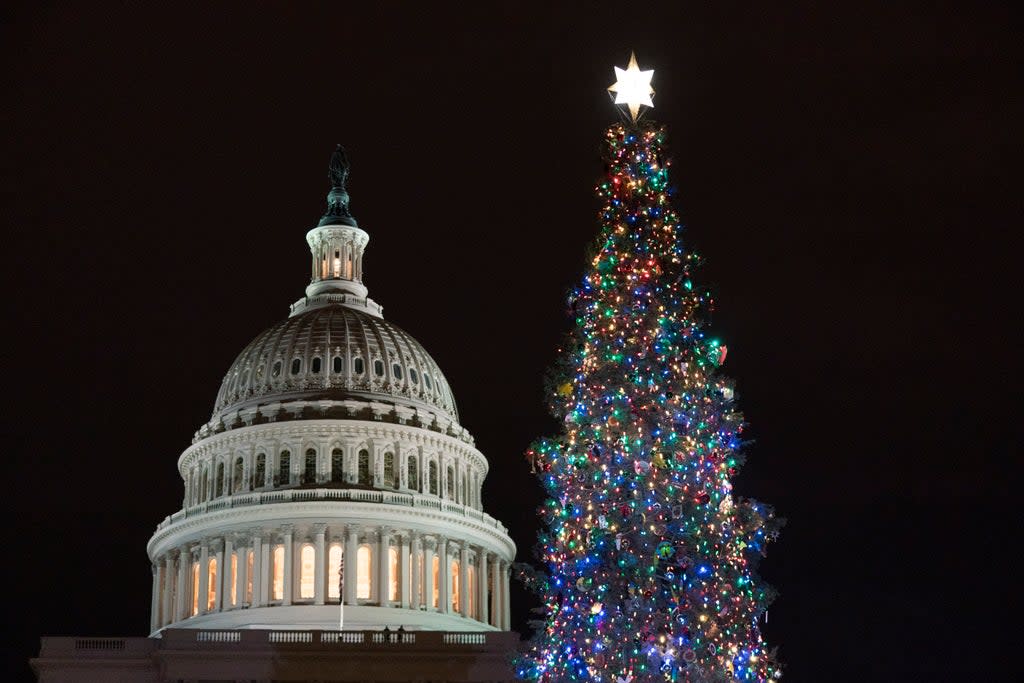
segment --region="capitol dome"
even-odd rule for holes
[[[258,335],[234,360],[222,382],[211,419],[200,427],[177,463],[184,489],[182,508],[162,520],[147,547],[153,566],[152,634],[159,635],[164,628],[360,630],[403,627],[407,630],[509,631],[508,579],[516,548],[502,523],[484,512],[481,489],[489,464],[459,420],[453,394],[439,366],[413,337],[385,319],[362,281],[362,260],[369,238],[348,211],[348,162],[340,146],[331,158],[328,211],[305,237],[311,251],[311,282],[286,319]]]

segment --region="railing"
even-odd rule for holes
[[[353,501],[432,509],[473,519],[507,534],[506,527],[490,515],[472,507],[428,495],[389,491],[356,489],[310,488],[306,489],[290,489],[262,492],[249,492],[227,496],[180,510],[165,518],[157,527],[158,531],[186,518],[219,510],[278,503],[321,501]]]
[[[124,650],[126,646],[126,641],[122,638],[84,638],[80,639],[75,639],[75,650]]]
[[[240,631],[214,631],[204,630],[197,632],[197,642],[236,643],[240,641]]]

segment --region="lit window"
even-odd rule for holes
[[[281,373],[282,366],[282,362],[279,360],[274,363],[271,374],[273,378],[279,377]]]
[[[383,377],[385,373],[384,368],[384,364],[382,360],[379,359],[375,360],[373,365],[374,369],[374,374],[379,377]]]
[[[388,552],[389,568],[389,584],[388,599],[392,601],[399,601],[399,556],[398,551],[395,547],[391,547]]]
[[[321,364],[322,362],[320,357],[316,357],[312,359],[311,366],[311,374],[319,374],[321,370]]]
[[[410,368],[410,378],[413,384],[418,384],[418,374],[416,370],[412,368]]]
[[[332,450],[331,463],[331,482],[342,482],[344,473],[343,468],[343,453],[341,449],[336,448]]]
[[[474,618],[477,618],[476,601],[476,591],[478,590],[476,582],[476,572],[474,564],[470,564],[467,569],[468,591],[468,605],[469,615]]]
[[[250,550],[247,552],[246,563],[246,578],[245,601],[251,604],[253,597],[253,581],[254,559],[254,551]]]
[[[333,261],[333,278],[341,278],[341,264],[340,251],[336,249],[335,254]]]
[[[208,566],[206,606],[206,611],[213,611],[216,605],[217,581],[217,562],[216,558],[209,558],[208,562]]]
[[[191,615],[195,615],[198,614],[199,604],[199,575],[200,567],[198,562],[193,562],[192,567],[192,606]]]
[[[327,582],[329,599],[340,599],[341,593],[340,589],[342,577],[340,576],[342,555],[342,547],[338,543],[330,547],[328,554],[328,573]]]
[[[395,488],[397,479],[395,469],[394,454],[390,452],[386,452],[384,455],[384,486]]]
[[[358,548],[357,559],[357,599],[369,600],[371,596],[371,573],[372,567],[370,546],[363,545]]]
[[[451,596],[451,609],[455,612],[460,612],[460,602],[459,597],[460,589],[459,585],[460,581],[460,566],[458,561],[452,561],[450,566],[451,576],[452,595]]]
[[[394,377],[398,380],[403,380],[403,372],[402,368],[398,363],[394,363],[392,368]]]
[[[440,571],[440,559],[435,555],[432,559],[432,605],[435,609],[439,607],[439,603],[440,595],[439,591]]]
[[[296,375],[300,373],[301,369],[302,362],[300,358],[296,358],[292,360],[291,369],[291,374]]]
[[[314,596],[314,589],[315,581],[314,577],[315,567],[315,550],[313,546],[309,544],[302,545],[300,557],[301,571],[300,570],[299,593],[300,599],[312,599]]]
[[[357,357],[353,359],[353,372],[359,375],[363,374],[364,370],[364,362],[361,357]]]
[[[343,371],[344,365],[343,358],[339,356],[335,356],[333,359],[333,371],[335,374],[339,374]]]
[[[229,601],[231,606],[237,606],[238,574],[238,557],[237,553],[232,553],[230,557],[230,570],[231,572]]]
[[[283,545],[278,545],[273,548],[272,565],[272,600],[283,600],[284,594],[284,558],[285,554]]]

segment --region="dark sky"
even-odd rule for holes
[[[634,48],[643,68],[655,68],[655,118],[671,127],[672,178],[693,245],[708,258],[700,278],[718,293],[713,329],[730,347],[725,370],[735,378],[753,439],[737,491],[773,504],[790,522],[761,571],[781,591],[764,632],[788,662],[788,681],[1020,681],[1019,459],[1021,452],[1020,255],[1021,25],[1007,2],[920,9],[869,3],[725,6],[631,3],[558,9],[466,1],[460,9],[396,2],[377,12],[351,4],[225,4],[202,11],[142,8],[145,3],[7,6],[0,15],[4,328],[2,425],[6,543],[7,681],[25,678],[40,635],[144,635],[149,625],[150,569],[144,546],[157,523],[181,505],[176,459],[209,414],[223,374],[247,341],[285,315],[309,279],[305,233],[323,213],[328,155],[337,141],[350,150],[352,211],[371,236],[364,279],[388,318],[415,335],[446,372],[466,425],[491,464],[484,506],[508,525],[524,559],[530,557],[540,495],[521,454],[532,439],[555,430],[542,402],[542,376],[567,325],[563,293],[582,274],[584,248],[595,235],[601,130],[617,118],[604,91]],[[523,627],[529,602],[517,592],[515,625]]]

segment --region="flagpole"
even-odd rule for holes
[[[344,590],[344,572],[345,560],[344,555],[342,555],[339,564],[339,631],[343,631],[344,625],[344,605],[345,601]]]

